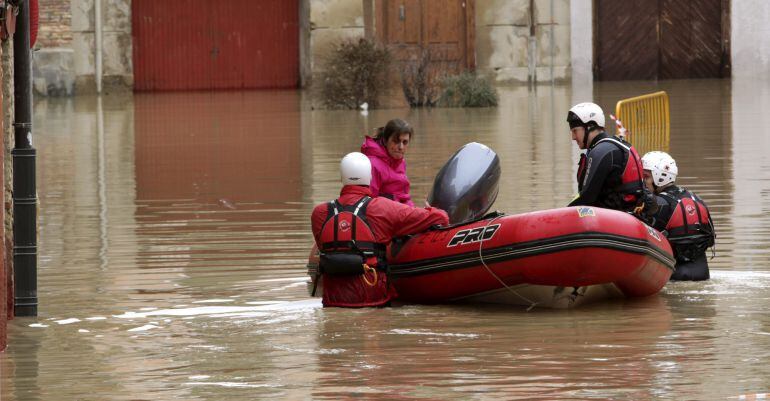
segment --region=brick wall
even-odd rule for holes
[[[1,154],[4,179],[4,198],[5,202],[4,207],[0,209],[0,213],[4,218],[4,232],[5,259],[0,272],[0,326],[6,328],[6,320],[13,318],[14,306],[13,288],[12,251],[12,159],[9,151],[14,147],[14,129],[12,125],[14,112],[13,101],[13,40],[7,40],[0,43],[0,49],[2,53],[0,57],[0,69],[2,73],[0,98],[5,100],[0,108],[2,112],[2,142],[0,146],[3,150]],[[7,345],[6,330],[0,336],[0,341],[6,341],[2,343]]]
[[[8,294],[7,287],[7,275],[5,259],[3,250],[5,246],[4,233],[4,225],[0,223],[0,238],[3,238],[0,242],[0,262],[0,352],[5,349],[7,342],[7,336],[6,332],[8,315],[6,302]],[[3,141],[0,141],[0,165],[3,166],[4,152]],[[4,207],[0,207],[0,219],[4,220]],[[0,168],[0,182],[3,182],[3,167]],[[0,91],[0,110],[3,110],[2,103],[2,91]],[[3,204],[3,196],[4,192],[0,192],[0,204]],[[2,125],[2,119],[0,119],[0,133],[3,132]],[[1,66],[0,68],[0,74],[3,73]],[[5,82],[1,80],[0,82]]]
[[[68,47],[72,40],[71,17],[71,0],[39,0],[39,30],[37,42],[35,48]]]

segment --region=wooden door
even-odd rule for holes
[[[660,32],[660,75],[664,78],[710,78],[721,77],[725,74],[729,75],[729,71],[722,71],[728,67],[726,60],[730,57],[723,57],[723,50],[722,39],[724,29],[722,25],[723,14],[722,9],[726,2],[722,0],[702,0],[685,2],[672,0],[661,0]]]
[[[420,1],[410,0],[385,0],[383,3],[383,26],[381,42],[385,44],[394,54],[397,60],[401,61],[406,60],[413,59],[419,56],[422,45],[422,11]]]
[[[729,42],[729,0],[693,0],[685,2],[672,0],[596,0],[595,5],[594,77],[598,80],[635,80],[694,78],[715,78],[728,77],[730,73]]]
[[[656,79],[659,63],[659,53],[657,47],[658,0],[630,0],[626,1],[596,0],[596,24],[594,76],[599,80]]]
[[[474,37],[474,0],[376,0],[376,24],[377,39],[391,50],[398,61],[415,61],[426,55],[430,58],[431,64],[441,69],[456,72],[475,68],[475,60],[473,47]]]
[[[466,30],[467,26],[466,19],[467,1],[458,1],[448,2],[444,0],[423,0],[422,3],[425,17],[423,23],[423,47],[427,48],[430,53],[430,60],[441,65],[442,70],[458,72],[471,67],[468,63],[467,43],[468,39]]]

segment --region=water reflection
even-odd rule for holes
[[[299,93],[282,91],[268,94],[263,92],[176,93],[155,95],[136,95],[134,99],[136,182],[138,267],[167,273],[166,281],[172,285],[143,289],[153,297],[161,293],[172,295],[180,291],[179,286],[198,292],[213,272],[233,284],[242,282],[258,266],[260,272],[293,268],[297,260],[286,252],[307,246],[305,241],[296,241],[290,233],[306,225],[304,215],[295,211],[302,200],[300,146]]]
[[[341,352],[319,355],[320,388],[313,393],[315,399],[348,399],[356,396],[349,393],[351,388],[358,389],[358,396],[380,399],[468,399],[477,394],[505,394],[506,399],[530,399],[537,393],[536,399],[609,399],[606,394],[628,393],[631,399],[650,399],[661,393],[659,389],[646,386],[658,373],[654,362],[656,341],[671,328],[671,314],[662,298],[653,298],[640,301],[572,311],[567,314],[545,310],[528,313],[500,306],[406,307],[381,312],[369,311],[356,312],[359,323],[352,326],[343,324],[350,316],[339,318],[330,310],[318,335],[320,348],[337,349]],[[407,318],[419,313],[419,321]],[[603,383],[597,387],[596,380],[600,375]]]
[[[134,96],[136,192],[138,201],[185,200],[232,209],[240,202],[295,202],[301,199],[299,93],[280,91],[269,95],[259,92],[240,92],[138,94]]]
[[[762,129],[769,124],[770,86],[764,82],[694,81],[598,83],[592,88],[549,86],[500,88],[500,107],[492,109],[374,110],[368,112],[311,110],[306,94],[292,91],[152,94],[39,100],[35,109],[40,191],[40,317],[9,322],[10,347],[0,358],[0,397],[4,400],[115,399],[421,399],[721,399],[769,392],[770,317],[770,238],[768,137]],[[426,306],[355,310],[321,309],[319,300],[306,298],[304,266],[311,241],[308,216],[313,205],[338,195],[338,158],[360,146],[363,135],[395,116],[407,119],[417,130],[406,159],[416,201],[426,197],[436,171],[462,145],[473,140],[491,146],[501,158],[502,179],[496,209],[516,213],[565,205],[573,194],[576,154],[564,119],[571,104],[592,91],[598,103],[610,110],[617,99],[663,89],[670,93],[672,113],[671,151],[681,168],[680,182],[703,196],[713,210],[719,237],[710,282],[669,284],[659,296],[632,302],[612,302],[566,312],[472,305]]]
[[[767,132],[770,116],[767,112],[770,108],[770,85],[762,85],[750,80],[736,79],[733,85],[731,106],[733,111],[732,128],[734,135],[731,149],[734,166],[734,178],[737,183],[734,189],[734,205],[735,215],[733,216],[734,240],[736,247],[734,258],[737,265],[753,270],[766,270],[770,259],[770,243],[767,239],[770,234],[770,146],[770,136]]]

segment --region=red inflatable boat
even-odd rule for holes
[[[427,232],[393,244],[388,251],[390,277],[399,294],[398,301],[410,303],[440,303],[463,300],[481,302],[507,303],[551,307],[570,307],[608,297],[641,297],[655,294],[666,284],[674,270],[674,260],[670,245],[661,234],[627,213],[593,207],[571,207],[514,215],[493,214],[474,222]],[[310,277],[315,277],[318,251],[314,251],[308,264]]]
[[[471,143],[460,149],[438,173],[428,200],[433,205],[447,211],[454,224],[395,241],[388,247],[387,258],[390,279],[398,292],[398,301],[417,303],[441,303],[461,300],[557,307],[569,307],[608,297],[642,297],[657,293],[667,282],[674,271],[675,263],[669,243],[662,234],[627,213],[594,207],[568,207],[515,215],[495,213],[484,215],[497,197],[500,172],[498,156],[485,145]],[[318,269],[318,252],[314,248],[308,264],[308,272],[312,278],[309,288],[316,288],[316,295],[320,294],[323,282],[315,282]]]

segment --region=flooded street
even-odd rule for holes
[[[338,400],[342,399],[441,400],[525,399],[530,400],[723,400],[770,393],[770,136],[770,83],[706,80],[646,82],[596,82],[592,96],[609,113],[619,99],[665,89],[671,98],[671,153],[680,168],[679,183],[700,195],[710,206],[717,230],[716,256],[711,262],[711,281],[669,283],[659,295],[639,300],[615,300],[568,310],[492,305],[405,306],[381,309],[323,309],[319,299],[307,297],[305,265],[312,242],[309,215],[314,205],[338,196],[340,156],[359,148],[363,135],[397,116],[412,123],[416,131],[406,159],[415,203],[422,204],[441,165],[462,145],[473,140],[488,145],[501,156],[501,191],[493,208],[513,214],[565,206],[576,190],[575,173],[578,155],[565,120],[570,105],[591,99],[569,86],[500,87],[500,106],[492,109],[370,110],[367,116],[357,111],[311,110],[307,92],[287,91],[143,94],[37,100],[35,111],[35,146],[38,150],[39,232],[39,317],[9,321],[7,350],[0,357],[0,400]]]

